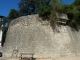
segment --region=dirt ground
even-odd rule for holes
[[[80,57],[66,57],[62,58],[57,58],[53,60],[80,60]]]
[[[80,60],[80,57],[62,57],[64,58],[59,58],[47,59],[35,59],[38,60]],[[6,58],[0,57],[0,60],[20,60],[17,58]],[[25,60],[27,59],[23,59],[21,60]]]
[[[59,58],[47,59],[36,59],[39,60],[80,60],[80,57],[62,57],[64,58]]]

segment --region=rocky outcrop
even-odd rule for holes
[[[57,57],[72,56],[79,56],[80,54],[80,47],[79,49],[80,43],[79,45],[80,41],[80,36],[79,38],[80,32],[73,31],[70,27],[66,26],[57,26],[55,30],[56,31],[53,31],[51,26],[50,25],[48,21],[42,21],[41,18],[38,17],[38,15],[32,15],[28,16],[25,16],[18,18],[14,20],[10,23],[9,28],[7,34],[6,40],[3,48],[3,56],[5,56],[9,57],[13,56],[13,52],[14,50],[18,50],[19,51],[15,53],[18,53],[18,58],[21,52],[22,53],[34,53],[34,57],[37,58],[52,58]]]

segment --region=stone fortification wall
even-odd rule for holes
[[[38,17],[38,15],[32,15],[30,16],[24,16],[16,19],[11,22],[8,30],[6,39],[3,49],[3,56],[11,57],[13,53],[12,54],[13,50],[19,50],[18,55],[18,57],[20,53],[34,53],[34,57],[37,58],[52,58],[57,57],[72,56],[79,56],[80,54],[80,47],[79,49],[80,43],[79,45],[80,41],[80,36],[79,38],[80,32],[72,31],[70,27],[66,26],[57,26],[54,32],[53,31],[49,23],[50,22],[44,21],[42,23],[41,18]]]

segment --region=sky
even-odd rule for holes
[[[7,17],[11,9],[15,9],[18,10],[18,2],[19,4],[20,0],[0,0],[0,15],[5,16]],[[68,4],[72,3],[74,0],[62,0],[63,3]]]
[[[7,17],[11,9],[15,9],[18,10],[18,2],[19,4],[20,0],[0,0],[0,15],[5,16]]]
[[[73,0],[63,0],[61,1],[66,4],[70,4],[75,1]]]

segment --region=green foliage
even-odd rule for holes
[[[12,20],[19,17],[19,12],[17,10],[13,9],[11,9],[8,16],[9,19]]]
[[[19,4],[18,4],[20,11],[21,16],[24,15],[36,14],[35,13],[35,8],[36,2],[39,0],[20,0]]]
[[[71,21],[74,17],[74,15],[72,11],[68,11],[70,12],[67,12],[68,17]]]
[[[75,28],[77,31],[80,27],[80,5],[78,4],[80,1],[79,0],[75,0],[73,4],[68,5],[64,5],[64,10],[67,10],[65,12],[68,16],[68,18],[70,19],[70,23],[69,21],[71,27]]]
[[[66,4],[68,5],[63,5],[62,7],[62,11],[60,12],[64,13],[67,13],[73,10],[73,5],[71,4]]]
[[[61,12],[62,7],[61,0],[51,0],[51,13],[49,17],[50,17],[50,21],[49,19],[50,22],[50,26],[51,24],[53,31],[55,28],[57,27],[55,27],[57,23],[55,22],[55,18],[57,18],[57,13],[61,13],[62,11]]]
[[[36,9],[38,13],[41,17],[48,18],[49,18],[49,16],[51,13],[51,5],[50,4],[51,0],[39,0],[36,5]]]
[[[54,11],[58,12],[62,7],[62,2],[61,1],[63,0],[51,0],[52,4],[51,3],[53,10]]]
[[[62,1],[61,3],[62,0],[20,0],[19,5],[18,3],[19,9],[19,13],[17,10],[13,9],[11,9],[11,10],[8,17],[10,19],[14,19],[20,16],[33,14],[38,13],[40,17],[47,19],[51,19],[49,21],[52,23],[50,24],[55,26],[55,18],[57,17],[56,14],[59,13],[57,14],[62,13],[66,13],[67,14],[70,21],[69,24],[70,22],[70,26],[74,27],[72,28],[78,28],[76,29],[80,28],[80,0],[76,0],[71,4],[66,4],[68,5],[62,4]]]
[[[51,12],[51,16],[50,17],[52,21],[54,17],[55,19],[56,16],[57,11],[58,13],[62,11],[60,11],[62,8],[61,0],[51,0],[52,11]]]
[[[56,24],[55,23],[55,19],[54,19],[56,16],[56,12],[58,12],[58,14],[61,13],[66,13],[68,16],[69,20],[69,24],[71,27],[76,29],[77,31],[80,27],[80,0],[75,0],[74,3],[65,5],[63,4],[62,6],[61,1],[62,0],[52,0],[52,9],[50,19],[51,17],[51,22],[52,24],[50,25]],[[54,23],[52,23],[53,21]],[[56,25],[54,25],[54,26],[55,26]]]
[[[18,12],[22,15],[20,16],[25,15],[26,15],[38,13],[39,15],[40,16],[46,18],[46,19],[51,18],[50,15],[56,14],[54,13],[60,11],[61,7],[61,0],[21,0],[19,4],[18,3],[19,7],[20,11],[19,9],[20,12]]]
[[[78,5],[80,5],[80,0],[75,0],[73,4],[77,6]]]

